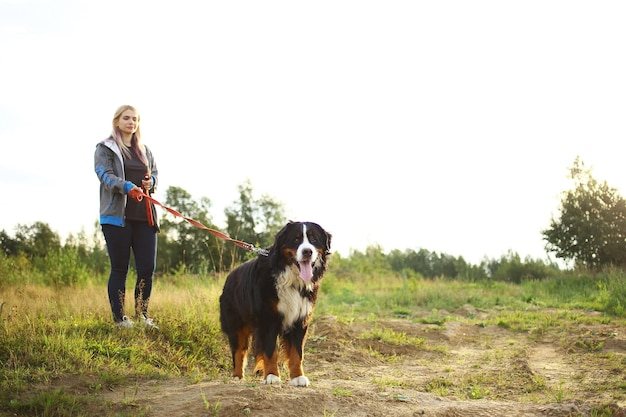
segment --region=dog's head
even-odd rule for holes
[[[289,264],[297,263],[300,273],[300,278],[307,282],[313,279],[319,279],[326,269],[326,258],[330,253],[331,235],[327,232],[318,224],[311,222],[296,222],[290,221],[276,234],[274,243],[271,253],[275,256],[281,257]]]

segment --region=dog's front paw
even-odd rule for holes
[[[273,384],[279,384],[282,382],[281,381],[280,377],[277,376],[269,373],[263,381],[264,384],[272,385]]]
[[[299,386],[306,387],[310,386],[310,382],[307,376],[302,375],[291,380],[291,385],[294,386],[298,387]]]

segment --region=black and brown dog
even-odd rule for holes
[[[264,384],[277,384],[281,383],[279,371],[279,353],[289,369],[292,386],[309,386],[310,382],[303,372],[303,355],[309,323],[313,313],[321,280],[327,268],[327,259],[330,253],[331,235],[315,222],[290,222],[277,233],[267,256],[261,255],[235,268],[227,277],[220,300],[220,316],[221,328],[228,338],[232,355],[233,367],[232,378],[243,379],[250,342],[255,356],[255,372],[262,373]]]

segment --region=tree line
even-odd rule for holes
[[[626,264],[626,202],[615,189],[604,182],[597,181],[581,160],[577,157],[568,174],[574,186],[563,193],[559,213],[541,233],[546,244],[546,252],[575,268],[598,270],[608,267],[623,268]],[[83,232],[68,237],[65,242],[44,222],[35,222],[30,225],[18,225],[13,236],[4,230],[0,231],[0,282],[12,282],[39,277],[38,281],[58,285],[67,285],[90,281],[95,277],[104,277],[108,272],[109,266],[106,248],[97,224],[92,237]],[[478,264],[470,264],[461,257],[419,249],[392,250],[386,255],[379,246],[369,246],[364,252],[352,251],[345,258],[336,253],[330,260],[337,276],[350,276],[377,271],[389,270],[404,274],[417,274],[426,278],[444,277],[453,279],[478,280],[488,279],[518,283],[526,279],[544,279],[558,273],[559,267],[556,262],[536,259],[521,259],[517,253],[510,252],[497,259],[485,259]],[[179,218],[165,214],[160,221],[161,230],[158,237],[157,276],[175,276],[180,273],[206,275],[225,272],[247,259],[256,255],[198,228]],[[287,222],[283,205],[266,195],[255,198],[251,183],[247,181],[238,186],[239,198],[225,209],[226,233],[233,238],[261,247],[271,246],[274,234]],[[181,187],[170,187],[166,190],[164,204],[210,228],[219,229],[213,224],[210,199],[203,197],[197,200]]]

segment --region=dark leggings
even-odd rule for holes
[[[126,284],[130,260],[131,248],[134,255],[137,274],[137,279],[135,287],[135,315],[143,314],[147,317],[148,306],[151,293],[156,261],[157,235],[154,227],[149,226],[147,222],[135,221],[126,221],[125,227],[121,227],[110,225],[102,225],[102,229],[105,239],[110,260],[111,268],[108,284],[108,293],[114,321],[119,322],[125,314],[124,307]]]

